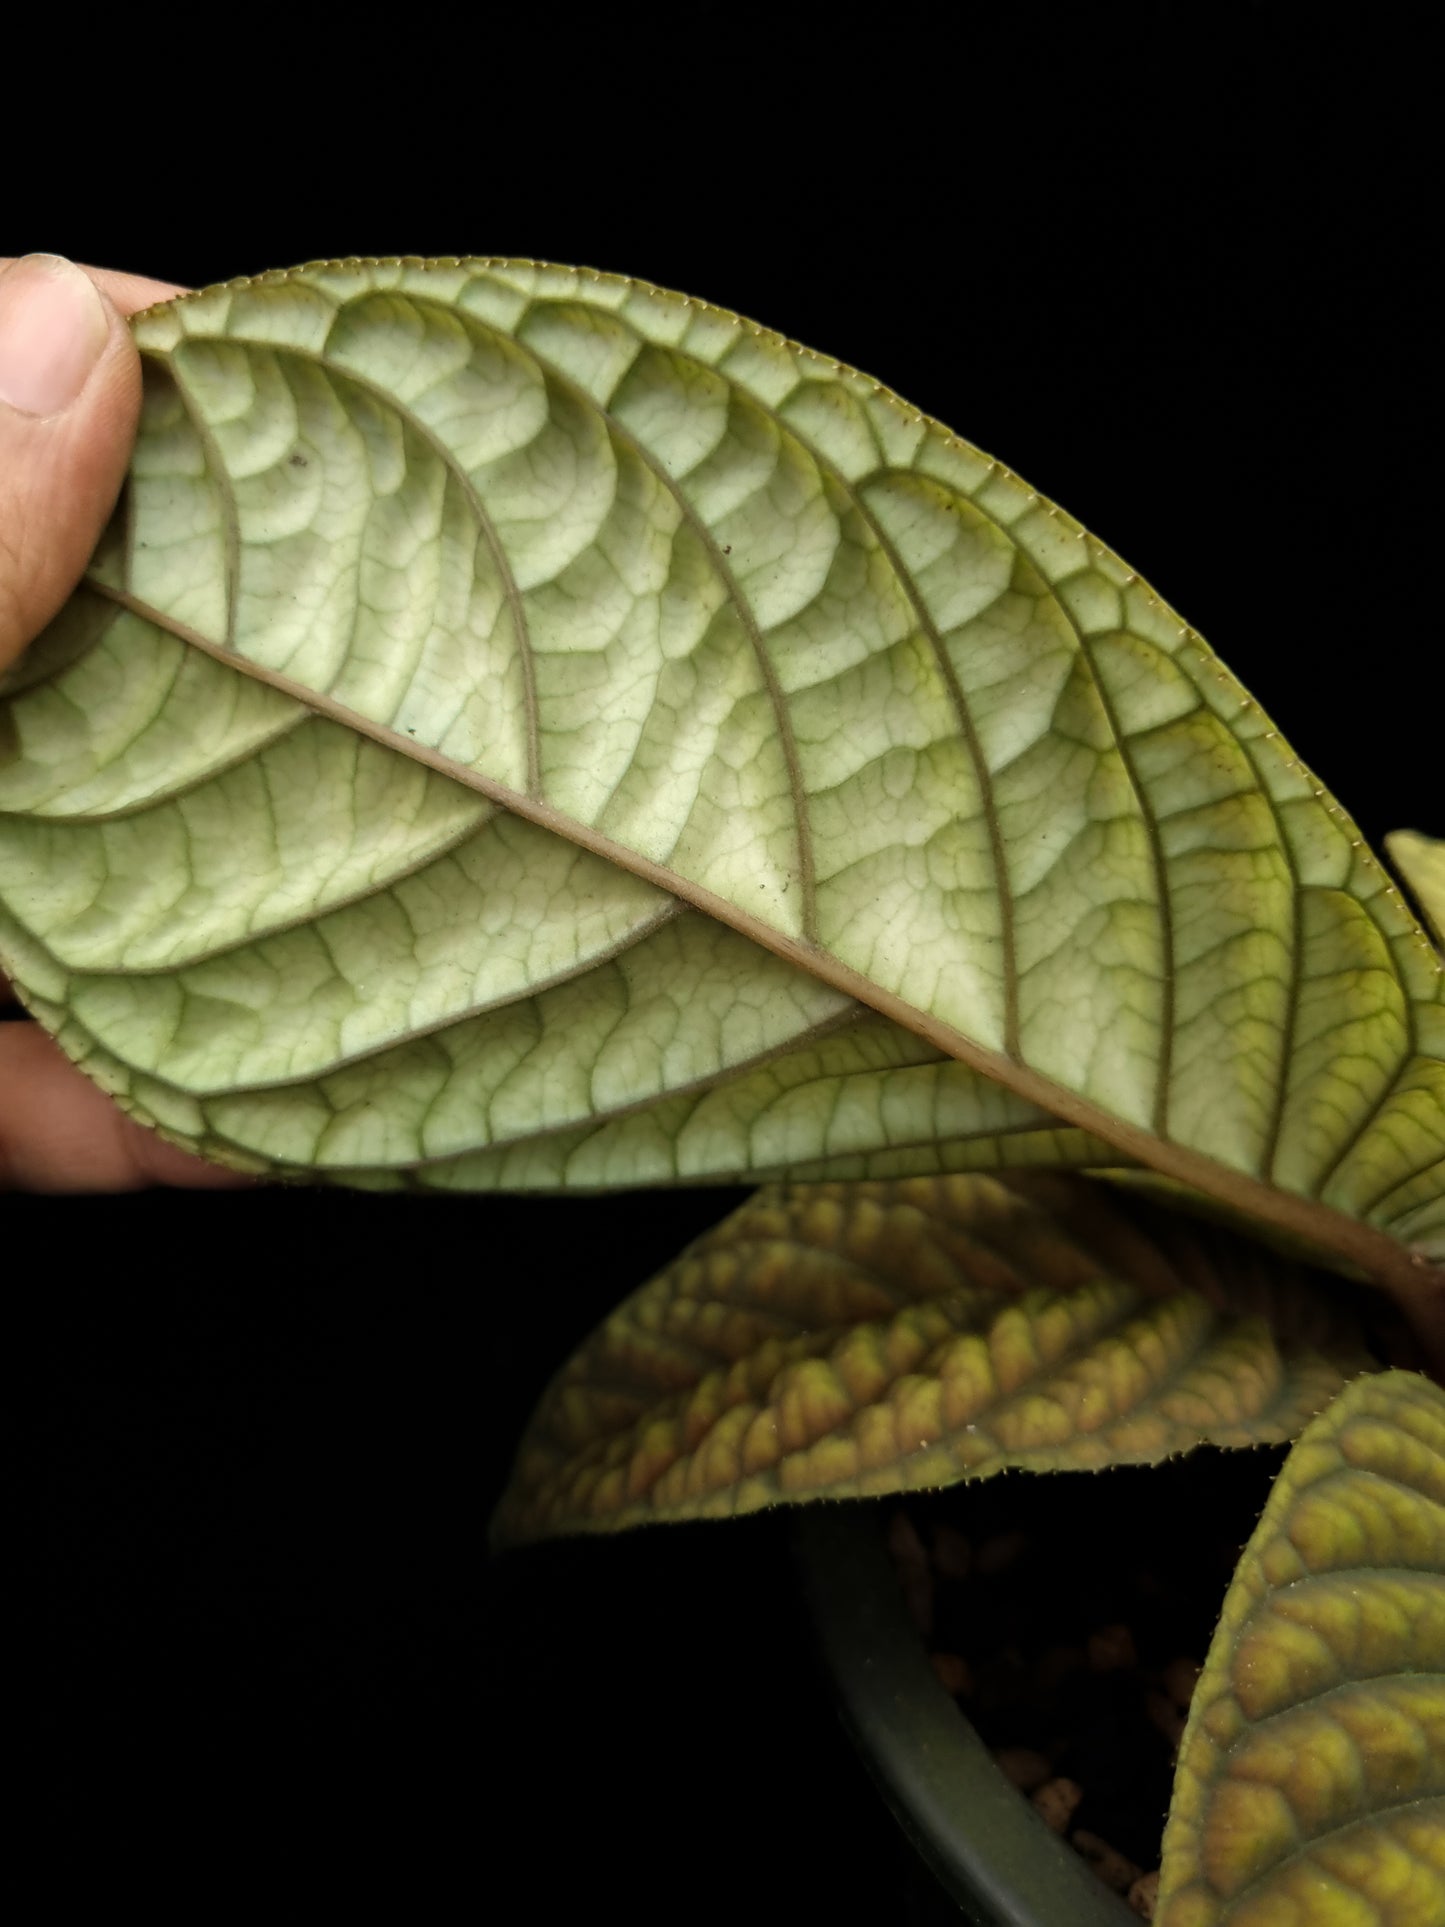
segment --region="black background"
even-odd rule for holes
[[[1373,838],[1401,823],[1440,830],[1441,653],[1432,574],[1436,488],[1426,481],[1430,223],[1413,55],[1388,17],[1331,36],[1286,8],[1025,10],[992,28],[971,8],[888,7],[862,32],[829,10],[696,6],[668,14],[600,6],[582,16],[356,10],[309,39],[293,11],[234,8],[149,27],[144,41],[62,54],[75,80],[33,105],[44,157],[75,147],[74,178],[47,158],[9,170],[0,247],[49,249],[190,284],[346,253],[507,253],[624,271],[725,304],[875,375],[1021,473],[1110,543],[1212,642]],[[25,1511],[9,1582],[23,1625],[7,1652],[13,1747],[27,1786],[20,1830],[52,1869],[205,1917],[252,1879],[275,1900],[367,1904],[395,1877],[409,1917],[476,1905],[486,1919],[901,1919],[895,1834],[837,1729],[796,1601],[783,1520],[659,1531],[488,1563],[484,1530],[520,1427],[549,1374],[606,1308],[742,1195],[714,1192],[592,1200],[395,1201],[320,1192],[3,1201],[1,1259]]]

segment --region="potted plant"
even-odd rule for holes
[[[1380,1368],[1368,1312],[1317,1274],[1226,1233],[1111,1201],[1087,1180],[1033,1175],[766,1188],[624,1303],[567,1364],[539,1407],[495,1527],[502,1542],[799,1501],[803,1577],[849,1724],[894,1809],[958,1904],[980,1921],[1120,1920],[1126,1913],[1008,1784],[933,1673],[872,1515],[818,1500],[932,1488],[1020,1469],[1038,1472],[1156,1462],[1202,1442],[1234,1447],[1297,1438],[1231,1583],[1182,1742],[1159,1901],[1164,1921],[1248,1919],[1247,1905],[1327,1908],[1343,1864],[1364,1893],[1403,1885],[1418,1908],[1432,1907],[1441,1851],[1435,1701],[1425,1625],[1442,1597],[1441,1392],[1418,1372]],[[1352,1742],[1365,1766],[1316,1786],[1310,1761]],[[1400,1804],[1420,1822],[1402,1847],[1383,1837]]]
[[[859,1508],[809,1508],[798,1517],[799,1565],[825,1657],[835,1681],[842,1717],[887,1802],[934,1878],[933,1894],[915,1897],[915,1911],[925,1921],[967,1918],[986,1923],[1076,1921],[1083,1927],[1119,1927],[1132,1916],[1007,1781],[991,1755],[929,1663],[876,1520]]]
[[[126,1109],[173,1140],[245,1171],[360,1187],[475,1192],[758,1180],[759,1197],[628,1302],[561,1373],[523,1446],[497,1528],[504,1539],[947,1484],[1009,1467],[1068,1470],[1157,1459],[1195,1444],[1299,1440],[1231,1591],[1184,1742],[1160,1908],[1177,1925],[1217,1919],[1275,1877],[1433,1902],[1443,1767],[1430,1681],[1440,1568],[1440,1390],[1417,1370],[1445,1355],[1445,965],[1396,885],[1245,690],[1135,572],[1021,480],[870,380],[729,313],[619,277],[511,260],[332,262],[205,289],[136,318],[148,389],[131,481],[80,589],[0,686],[0,963],[33,1013]],[[1297,1783],[1239,1724],[1293,1719],[1321,1688],[1270,1615],[1283,1585],[1308,1590],[1357,1774]],[[1352,1646],[1335,1629],[1337,1553],[1315,1491],[1327,1463],[1349,1518],[1360,1480],[1412,1496],[1380,1511],[1351,1584],[1396,1586]],[[1401,1329],[1339,1309],[1318,1268],[1367,1284]],[[1407,838],[1392,851],[1428,909],[1437,853]]]

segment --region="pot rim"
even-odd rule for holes
[[[793,1547],[803,1592],[846,1729],[905,1834],[974,1927],[1138,1927],[1139,1916],[1099,1882],[1062,1836],[1056,1835],[1003,1775],[972,1725],[939,1680],[908,1612],[884,1539],[878,1501],[814,1501],[799,1507],[793,1521]]]

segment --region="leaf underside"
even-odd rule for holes
[[[70,1054],[137,1116],[222,1162],[371,1186],[556,1189],[786,1177],[874,1178],[1034,1164],[1148,1167],[1293,1230],[1369,1271],[1383,1252],[1445,1253],[1445,982],[1440,961],[1355,828],[1203,642],[1118,558],[1023,482],[867,378],[719,309],[618,277],[512,261],[327,263],[180,298],[133,322],[145,369],[144,417],[126,493],[84,585],[0,690],[0,963]]]
[[[492,1531],[499,1542],[746,1512],[784,1501],[862,1496],[944,1485],[1013,1468],[1045,1472],[1153,1462],[1203,1443],[1239,1447],[1293,1438],[1349,1376],[1371,1366],[1349,1314],[1322,1293],[1320,1276],[1261,1255],[1247,1240],[1127,1205],[1078,1176],[1035,1173],[764,1189],[622,1304],[557,1374],[529,1426]]]
[[[1231,1586],[1184,1734],[1164,1850],[1157,1923],[1174,1927],[1433,1927],[1445,1918],[1445,1393],[1414,1373],[1394,1372],[1359,1378],[1311,1425],[1289,1456]]]

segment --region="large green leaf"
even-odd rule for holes
[[[1267,1257],[1232,1235],[1126,1205],[1083,1178],[1040,1173],[763,1189],[618,1308],[554,1378],[528,1428],[493,1529],[500,1541],[751,1511],[774,1503],[935,1487],[1012,1468],[1040,1471],[1152,1462],[1203,1443],[1238,1446],[1292,1439],[1350,1375],[1371,1366],[1347,1311],[1330,1305],[1318,1275]]]
[[[1298,1441],[1280,1475],[1231,1586],[1182,1740],[1174,1800],[1165,1835],[1158,1921],[1160,1927],[1431,1927],[1445,1919],[1445,1392],[1413,1373],[1367,1375],[1348,1386]]]
[[[203,291],[137,317],[147,397],[128,493],[87,581],[0,698],[0,959],[67,1049],[137,1114],[222,1159],[355,1182],[556,1188],[786,1174],[875,1176],[1036,1160],[1151,1167],[1411,1293],[1445,1246],[1445,982],[1440,961],[1352,825],[1200,639],[1112,553],[1013,475],[869,379],[723,311],[618,277],[508,261],[332,263]]]

